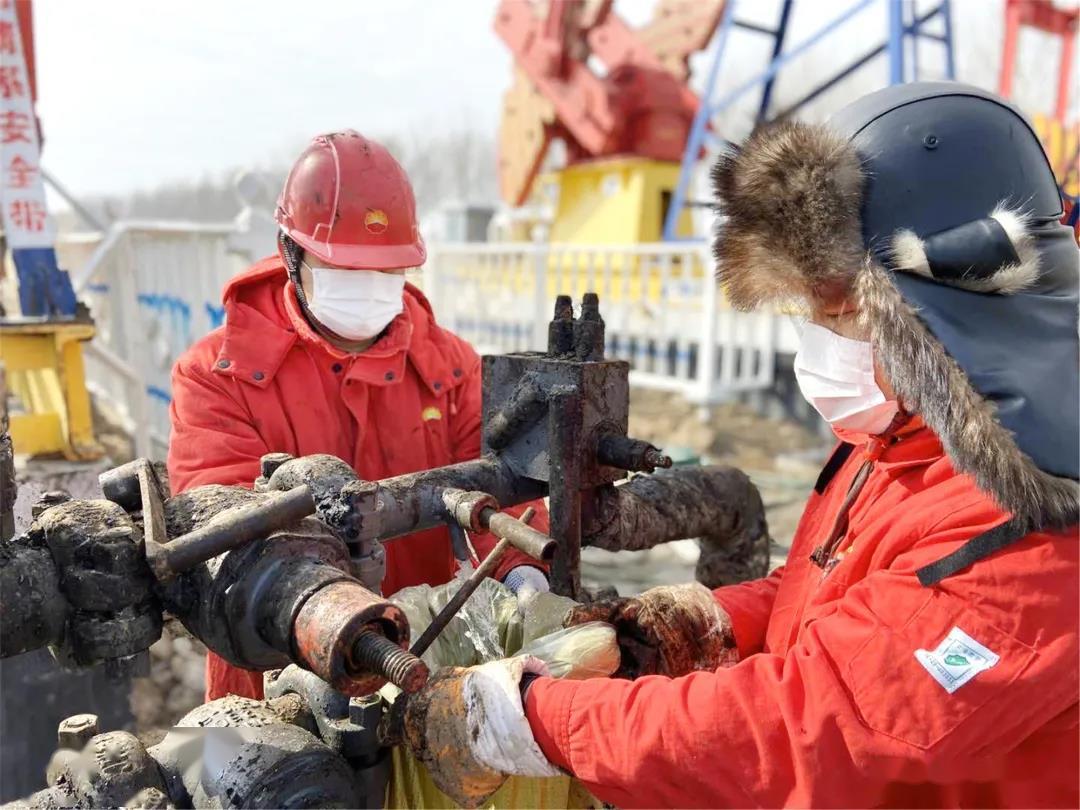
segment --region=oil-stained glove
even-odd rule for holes
[[[547,674],[546,664],[532,656],[519,656],[468,668],[448,668],[435,675],[421,691],[410,696],[400,695],[382,724],[380,733],[384,743],[404,742],[424,765],[440,790],[463,807],[477,807],[499,788],[509,775],[557,777],[561,773],[545,758],[533,736],[523,707],[519,684],[526,673]]]
[[[622,662],[614,677],[634,678],[654,674],[677,677],[699,670],[711,670],[736,663],[738,656],[730,619],[707,588],[697,583],[683,585],[655,587],[636,597],[604,600],[572,608],[564,621],[567,627],[593,621],[606,622],[615,628]]]

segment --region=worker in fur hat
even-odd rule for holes
[[[840,438],[809,499],[786,565],[761,580],[709,591],[697,585],[653,589],[636,598],[576,609],[569,622],[604,619],[617,627],[627,670],[661,675],[630,680],[558,681],[537,660],[519,658],[441,674],[397,713],[405,737],[450,797],[475,805],[511,774],[573,773],[599,798],[619,806],[1078,806],[1078,719],[1078,257],[1048,162],[1029,123],[1006,101],[961,84],[916,83],[887,89],[858,100],[822,126],[784,123],[760,131],[719,159],[712,174],[722,218],[714,243],[720,282],[734,307],[798,306],[805,316],[795,370],[802,391]]]

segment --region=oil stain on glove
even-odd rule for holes
[[[738,655],[730,619],[708,589],[697,583],[653,588],[636,597],[604,600],[573,608],[567,616],[566,627],[594,621],[606,622],[615,628],[621,655],[621,664],[615,676],[633,679],[640,676],[654,674],[677,677],[699,670],[712,670],[736,663]]]
[[[383,739],[391,743],[398,734],[425,766],[438,788],[463,807],[478,807],[499,788],[509,775],[557,777],[561,772],[546,760],[533,736],[522,705],[519,684],[524,673],[547,674],[546,666],[538,658],[519,656],[468,668],[449,668],[437,674],[423,690],[405,700],[398,699],[384,724]]]

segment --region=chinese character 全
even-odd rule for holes
[[[11,188],[27,188],[31,186],[37,171],[37,167],[29,163],[19,155],[16,155],[7,166],[5,172],[4,185]]]

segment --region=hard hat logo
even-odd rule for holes
[[[380,209],[372,209],[367,212],[364,219],[364,223],[367,230],[374,234],[383,234],[387,229],[389,224],[389,220],[385,212]]]

